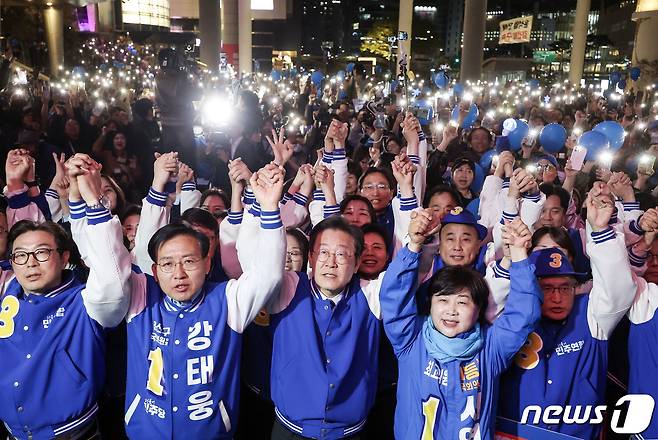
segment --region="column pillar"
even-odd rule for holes
[[[199,0],[199,13],[200,49],[200,57],[202,62],[206,64],[209,70],[214,71],[218,69],[220,57],[219,58],[220,48],[220,27],[221,23],[220,16],[220,0]]]
[[[579,86],[583,72],[587,33],[588,27],[588,17],[590,9],[591,0],[577,0],[576,12],[573,30],[573,40],[571,52],[569,78],[570,83],[575,86]]]
[[[43,12],[49,59],[50,71],[51,75],[55,76],[59,76],[59,66],[64,64],[64,52],[63,29],[63,10],[59,7],[51,6],[45,8]]]
[[[252,57],[252,16],[251,5],[249,1],[239,1],[238,19],[239,23],[239,67],[241,72],[251,73],[253,64]]]
[[[635,38],[632,59],[632,66],[640,67],[641,71],[640,78],[634,82],[629,80],[628,82],[634,89],[639,91],[650,85],[655,84],[658,79],[658,72],[653,66],[657,65],[658,57],[658,44],[656,44],[656,35],[658,35],[658,1],[652,1],[640,0],[637,5],[636,10],[632,17],[636,24]]]
[[[477,81],[481,79],[484,47],[484,39],[486,24],[487,0],[465,0],[463,34],[463,40],[461,54],[461,59],[460,80],[462,83],[468,80],[473,81]]]

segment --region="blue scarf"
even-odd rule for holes
[[[480,324],[476,323],[474,328],[470,331],[450,338],[435,329],[430,315],[427,319],[423,325],[423,336],[426,348],[430,356],[436,360],[441,364],[455,360],[464,361],[472,359],[483,347],[483,339],[481,331]]]

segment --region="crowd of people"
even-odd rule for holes
[[[191,71],[174,49],[151,54],[151,67],[132,45],[101,43],[87,47],[98,58],[87,62],[91,75],[66,71],[67,81],[15,85],[9,80],[0,107],[0,142],[4,145],[4,196],[0,215],[0,417],[10,438],[494,439],[498,417],[578,439],[622,438],[610,429],[612,410],[620,396],[642,394],[658,398],[658,109],[652,87],[636,92],[533,82],[442,85],[367,75],[361,64],[330,79],[316,74],[254,75],[244,80]],[[619,146],[599,146],[606,159],[593,155],[578,159],[580,137],[602,122],[618,123],[626,133]],[[658,414],[649,419],[636,439],[658,438]],[[126,54],[102,79],[89,66]],[[563,126],[564,138],[541,136],[543,127]],[[0,78],[11,76],[11,56],[0,67]],[[548,407],[569,405],[551,419]],[[526,123],[527,134],[515,139],[515,131]]]

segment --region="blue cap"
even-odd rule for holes
[[[481,241],[487,236],[488,232],[487,228],[477,222],[477,218],[469,211],[460,206],[457,206],[450,211],[442,220],[442,225],[451,224],[461,224],[470,225],[476,228],[478,233],[478,237]]]
[[[534,251],[529,257],[530,262],[535,265],[535,274],[537,278],[546,277],[572,276],[576,277],[585,275],[584,273],[576,272],[568,258],[559,248],[547,248]]]
[[[557,158],[556,160],[555,156],[548,154],[544,154],[537,157],[537,161],[542,160],[546,160],[550,163],[557,169],[559,168],[558,165]]]

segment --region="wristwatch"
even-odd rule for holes
[[[89,205],[88,208],[93,209],[98,209],[102,207],[107,208],[105,209],[111,210],[111,204],[109,198],[104,195],[106,194],[101,194],[98,199],[97,203],[93,205]]]

